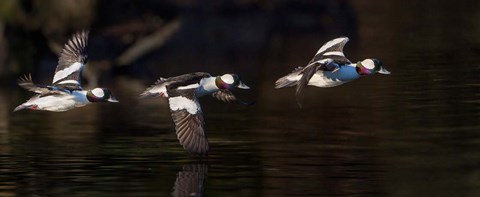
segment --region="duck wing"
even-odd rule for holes
[[[169,90],[173,90],[178,88],[183,89],[191,89],[186,86],[191,86],[194,84],[199,84],[202,79],[207,77],[211,77],[212,76],[208,73],[202,72],[194,72],[196,73],[191,73],[178,76],[169,78],[164,82],[168,82],[167,89]]]
[[[199,83],[202,79],[206,77],[210,77],[210,74],[203,72],[198,72],[194,73],[191,73],[169,78],[160,78],[155,82],[156,83],[145,90],[145,91],[141,93],[139,98],[148,98],[155,97],[159,96],[167,90],[167,88],[171,90],[174,90],[178,88],[183,89],[187,89],[194,88],[198,87]]]
[[[350,60],[346,58],[343,52],[343,49],[346,44],[349,40],[349,38],[347,37],[341,37],[331,40],[326,43],[320,48],[312,59],[309,63],[309,65],[313,63],[325,61],[325,59],[331,59],[333,63],[335,63],[339,65],[350,64],[351,62]]]
[[[58,63],[52,83],[54,86],[65,89],[74,90],[81,90],[81,72],[87,61],[87,57],[86,48],[88,41],[88,36],[89,32],[85,30],[77,33],[72,36],[67,42],[61,52]]]
[[[196,97],[194,89],[186,89],[182,90],[167,90],[169,95],[168,101],[171,114],[175,127],[177,137],[184,149],[193,154],[200,155],[204,155],[208,154],[209,149],[208,140],[204,128],[204,122],[202,110],[197,98]]]
[[[321,68],[322,68],[322,64],[313,64],[304,68],[300,73],[302,76],[298,82],[297,84],[296,91],[296,98],[297,104],[299,108],[302,108],[302,102],[304,98],[304,91],[313,75]]]
[[[34,84],[32,79],[31,74],[29,74],[18,79],[17,84],[21,87],[29,91],[31,91],[41,95],[42,96],[54,94],[68,94],[68,90],[63,89],[53,86],[44,85]]]

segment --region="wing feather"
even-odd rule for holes
[[[345,64],[349,64],[352,62],[346,58],[343,52],[343,49],[346,44],[349,40],[348,37],[340,37],[335,39],[331,40],[323,45],[317,52],[314,57],[309,63],[309,64],[327,59],[332,59],[334,63],[341,65]]]
[[[203,78],[210,77],[211,75],[207,73],[203,72],[195,72],[197,73],[192,73],[181,75],[176,77],[168,78],[169,79],[167,80],[171,82],[167,85],[167,89],[171,89],[172,90],[177,88],[178,87],[185,86],[197,83],[199,83]]]
[[[22,77],[20,77],[17,82],[19,86],[29,91],[30,91],[34,92],[38,94],[42,97],[46,96],[51,95],[68,94],[70,92],[67,90],[63,89],[53,86],[34,84],[32,79],[31,74],[29,74]]]
[[[81,80],[81,72],[83,68],[87,61],[88,55],[87,57],[86,49],[88,41],[88,31],[84,30],[77,33],[72,36],[67,42],[61,52],[58,63],[53,80],[52,84],[55,86],[67,89],[74,89],[76,90],[81,89],[80,78]]]
[[[27,74],[29,75],[24,75],[24,76],[19,78],[17,82],[18,85],[23,88],[29,91],[31,91],[40,94],[48,92],[53,88],[50,86],[40,85],[34,84],[32,79],[31,74]]]
[[[304,73],[298,82],[296,90],[296,98],[297,104],[301,109],[302,107],[302,102],[304,98],[304,91],[313,75],[316,73],[321,66],[322,65],[318,65],[314,64],[316,65],[307,66],[302,72]]]
[[[204,121],[202,112],[198,101],[194,93],[194,90],[181,90],[172,92],[173,96],[168,98],[171,116],[175,125],[176,134],[178,139],[180,143],[184,148],[184,149],[193,154],[202,155],[208,154],[209,149],[208,140],[204,128]]]

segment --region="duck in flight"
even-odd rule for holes
[[[245,89],[251,89],[244,84],[236,74],[225,74],[221,76],[213,76],[204,72],[197,72],[168,78],[160,78],[156,83],[141,94],[139,98],[159,97],[163,97],[168,99],[171,116],[175,125],[176,133],[181,145],[189,152],[196,155],[207,155],[209,150],[208,140],[204,128],[204,120],[202,111],[198,99],[200,96],[210,95],[217,99],[225,102],[234,103],[245,105],[250,105],[254,103],[248,103],[237,99],[230,89],[236,88]]]
[[[26,75],[18,80],[18,85],[23,88],[36,93],[37,94],[24,103],[16,107],[14,111],[25,109],[36,110],[41,110],[57,112],[66,111],[77,107],[81,107],[94,102],[119,102],[112,95],[111,91],[105,88],[95,88],[91,90],[84,90],[81,86],[81,72],[87,61],[86,47],[88,42],[88,31],[82,31],[73,35],[71,39],[65,44],[61,52],[56,70],[53,78],[52,85],[46,85],[34,84],[30,75]]]
[[[385,69],[382,62],[376,59],[367,59],[354,63],[345,57],[343,50],[345,44],[350,40],[346,37],[341,37],[329,41],[321,47],[306,67],[299,67],[289,74],[281,78],[276,81],[275,88],[280,88],[296,86],[296,100],[299,107],[302,108],[302,101],[304,97],[304,89],[309,85],[320,87],[334,87],[359,78],[359,77],[367,75],[372,75],[376,73],[385,74],[390,74],[390,72]]]

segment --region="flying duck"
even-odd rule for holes
[[[23,88],[36,93],[36,95],[32,97],[27,101],[13,109],[16,111],[24,109],[49,111],[58,112],[66,111],[77,107],[81,107],[94,102],[119,102],[112,95],[111,91],[105,88],[95,88],[91,90],[84,90],[81,86],[81,72],[87,61],[86,47],[88,42],[88,31],[84,30],[76,33],[72,37],[64,46],[61,52],[56,70],[53,78],[52,85],[46,85],[34,84],[31,75],[26,75],[18,80],[18,85]]]

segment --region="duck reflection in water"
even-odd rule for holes
[[[183,169],[177,173],[177,177],[173,189],[172,196],[176,197],[197,196],[203,196],[206,177],[208,172],[208,164],[186,164],[182,166]]]

